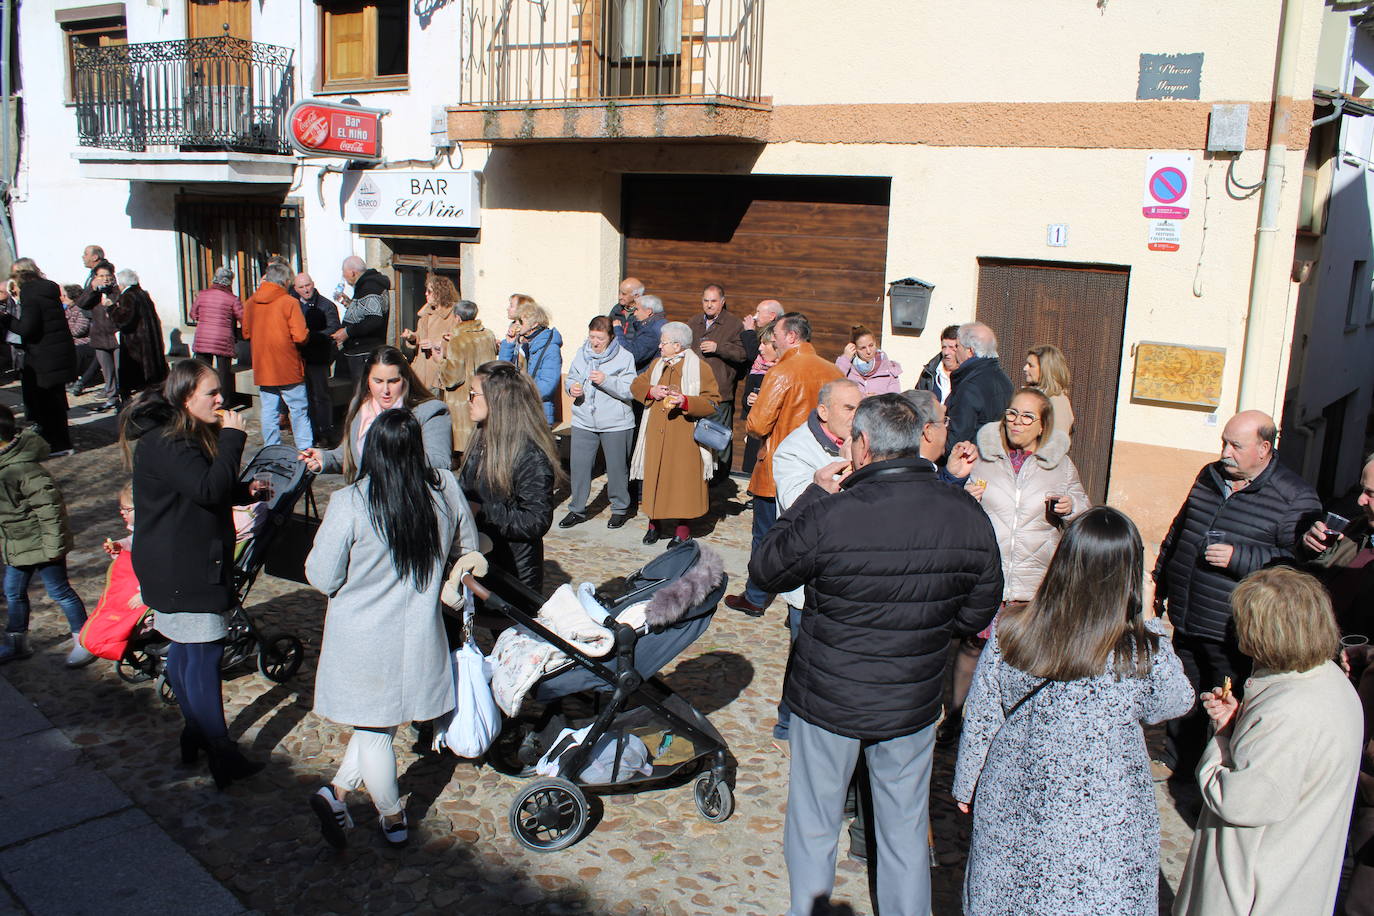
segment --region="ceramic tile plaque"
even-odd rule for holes
[[[1132,399],[1195,407],[1217,408],[1220,404],[1225,356],[1225,349],[1142,341],[1136,345],[1134,381]]]

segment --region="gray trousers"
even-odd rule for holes
[[[569,510],[580,513],[585,512],[590,493],[592,474],[598,449],[603,452],[606,468],[607,486],[613,513],[626,513],[629,508],[628,468],[634,434],[632,429],[600,433],[573,426],[570,453],[570,493]]]
[[[828,901],[833,890],[838,840],[846,794],[860,751],[865,754],[872,794],[877,857],[876,912],[884,916],[929,916],[931,901],[930,867],[927,837],[929,821],[928,803],[935,730],[933,725],[908,736],[872,742],[837,735],[794,715],[791,720],[789,791],[785,821],[784,852],[789,874],[791,901],[787,916],[810,916],[817,898]]]

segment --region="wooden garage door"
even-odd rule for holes
[[[1108,484],[1121,357],[1129,271],[1123,267],[1015,262],[980,258],[977,318],[991,327],[998,338],[1003,367],[1018,387],[1024,384],[1024,356],[1028,347],[1052,343],[1064,352],[1072,377],[1070,400],[1076,416],[1070,455],[1089,495],[1096,504],[1104,503]]]
[[[629,175],[624,177],[624,275],[639,277],[649,292],[662,297],[670,319],[685,320],[699,311],[703,286],[713,282],[725,287],[729,309],[740,316],[749,314],[761,299],[773,298],[808,317],[813,326],[813,343],[820,354],[832,359],[841,353],[854,323],[863,323],[881,335],[884,296],[889,187],[888,179]],[[735,457],[739,463],[743,423],[737,423]]]

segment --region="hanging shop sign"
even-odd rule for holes
[[[315,157],[333,157],[365,161],[378,161],[382,159],[381,118],[389,112],[349,104],[307,99],[294,104],[288,115],[289,136],[293,146],[303,155]]]
[[[480,228],[480,185],[477,171],[360,169],[344,171],[341,193],[341,203],[344,220],[355,224],[457,228]]]

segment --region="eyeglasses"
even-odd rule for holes
[[[131,514],[135,511],[133,506],[128,506],[121,505],[119,508],[119,514],[122,516],[127,516]]]
[[[1004,414],[1005,422],[1021,425],[1030,425],[1035,423],[1040,419],[1037,414],[1025,412],[1019,412],[1013,409],[1007,409]]]
[[[472,388],[470,388],[467,394],[470,403],[480,397],[484,397],[483,392]]]

